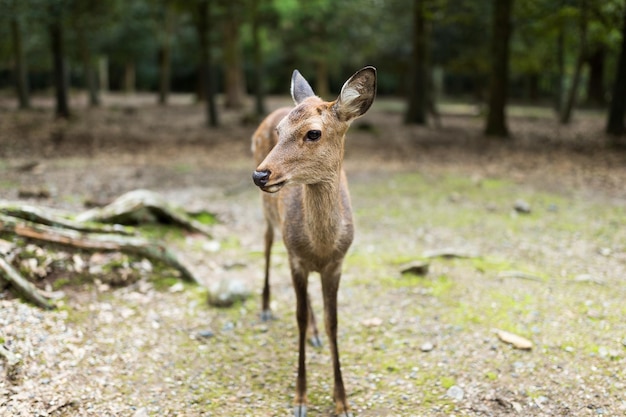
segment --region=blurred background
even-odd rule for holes
[[[485,134],[507,137],[506,103],[527,103],[553,109],[559,123],[568,123],[575,107],[593,108],[606,114],[607,132],[617,136],[624,133],[624,109],[626,105],[626,63],[624,43],[625,0],[488,0],[466,1],[432,0],[105,0],[0,0],[0,95],[14,99],[7,108],[30,108],[32,96],[54,96],[57,117],[70,117],[69,94],[87,94],[89,105],[98,106],[103,92],[151,92],[161,104],[167,104],[172,93],[192,93],[196,101],[207,102],[206,124],[218,126],[220,106],[233,109],[245,107],[246,97],[253,97],[252,115],[266,114],[266,96],[287,93],[291,71],[298,67],[321,97],[332,99],[348,75],[366,64],[378,67],[380,96],[394,96],[404,101],[404,122],[422,124],[438,117],[438,104],[454,102],[473,104],[478,114],[485,115]]]

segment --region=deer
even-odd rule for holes
[[[298,331],[298,361],[294,413],[294,417],[305,417],[307,410],[306,354],[307,331],[312,333],[311,341],[314,346],[320,346],[315,320],[308,292],[308,277],[312,271],[320,274],[324,310],[325,326],[333,366],[335,411],[338,416],[351,416],[342,377],[337,339],[338,322],[337,299],[343,261],[353,239],[354,230],[348,185],[343,166],[346,133],[353,120],[363,115],[373,103],[376,93],[376,68],[369,66],[358,71],[345,82],[336,100],[328,102],[315,95],[312,88],[298,70],[293,70],[290,92],[296,107],[277,109],[264,119],[252,136],[252,149],[257,166],[252,176],[255,185],[260,188],[266,225],[265,238],[265,277],[262,295],[261,320],[271,320],[269,278],[271,249],[276,231],[281,234],[287,254],[296,301],[296,316]]]

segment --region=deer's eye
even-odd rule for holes
[[[311,130],[307,132],[306,136],[306,140],[309,141],[316,141],[320,139],[321,135],[321,131],[319,130]]]

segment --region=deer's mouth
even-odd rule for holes
[[[286,183],[286,181],[282,181],[280,182],[260,187],[262,191],[270,193],[274,193],[280,190]]]

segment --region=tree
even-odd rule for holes
[[[492,57],[489,91],[487,125],[484,133],[488,136],[508,137],[508,131],[506,123],[505,109],[507,98],[509,67],[508,63],[509,57],[509,43],[512,31],[511,14],[513,4],[513,0],[493,0],[492,29],[491,39]]]
[[[13,49],[15,62],[15,82],[19,105],[20,110],[30,108],[29,86],[28,79],[27,63],[26,62],[22,36],[22,26],[18,15],[13,15],[10,22],[13,45]]]
[[[56,1],[51,1],[48,6],[49,18],[48,28],[51,50],[53,61],[53,80],[55,91],[55,113],[56,117],[67,119],[70,117],[70,113],[68,99],[68,77],[66,65],[66,61],[64,39],[64,33],[63,16],[64,2],[61,0]]]
[[[160,36],[160,45],[158,54],[159,58],[159,91],[158,100],[159,104],[167,104],[169,96],[171,84],[171,62],[172,40],[174,28],[175,12],[173,6],[170,1],[166,0],[163,5],[164,11],[162,18],[162,27],[157,35]]]
[[[264,98],[264,87],[265,83],[263,66],[261,36],[261,21],[263,17],[263,0],[251,0],[251,17],[253,53],[253,72],[254,76],[253,87],[255,99],[255,114],[260,117],[266,113]]]
[[[236,0],[228,0],[224,7],[225,14],[222,22],[223,36],[223,58],[225,74],[225,106],[228,108],[241,108],[244,103],[244,98],[246,89],[243,65],[243,59],[241,51],[240,29],[241,23],[241,11],[240,2]]]
[[[22,109],[26,109],[30,107],[30,90],[26,54],[26,50],[24,34],[24,26],[28,18],[33,15],[29,12],[30,0],[0,0],[0,23],[2,28],[4,23],[8,23],[9,32],[8,36],[2,34],[0,37],[5,37],[10,40],[10,45],[6,44],[7,49],[10,50],[10,59],[8,55],[6,58],[13,61],[13,81],[18,101],[18,108]],[[0,41],[0,51],[2,51],[2,44]]]
[[[69,44],[74,46],[74,58],[82,64],[84,84],[87,90],[90,106],[95,107],[99,105],[100,101],[97,62],[97,54],[100,52],[104,30],[109,28],[115,3],[109,2],[87,2],[79,0],[73,0],[68,2],[67,13],[68,13],[69,26],[74,32],[69,34],[74,35]]]
[[[587,0],[581,0],[579,23],[579,51],[575,66],[573,78],[569,92],[561,113],[560,120],[561,124],[566,124],[570,122],[572,111],[578,92],[581,76],[583,66],[587,58],[588,9]]]
[[[210,33],[213,27],[211,0],[198,0],[196,6],[196,13],[194,13],[194,21],[196,28],[200,50],[199,77],[199,84],[206,102],[206,115],[207,125],[211,127],[215,127],[219,125],[216,103],[216,91],[215,91],[211,48]]]
[[[621,49],[616,68],[615,76],[615,80],[613,85],[612,94],[607,123],[606,132],[614,137],[611,142],[612,145],[619,145],[617,137],[626,134],[625,118],[626,114],[626,8],[625,6],[623,11],[622,34],[622,40]]]
[[[412,48],[409,83],[410,87],[409,93],[407,110],[405,116],[405,123],[422,125],[426,125],[427,87],[427,76],[426,51],[427,46],[425,30],[424,4],[425,0],[413,0],[413,25]]]

